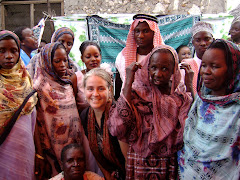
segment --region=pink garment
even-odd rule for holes
[[[134,30],[140,21],[141,22],[147,22],[151,30],[154,31],[154,35],[153,42],[154,47],[155,47],[164,43],[161,36],[159,28],[156,22],[150,20],[142,19],[136,19],[131,25],[128,35],[127,39],[126,46],[119,54],[117,58],[115,63],[120,75],[123,82],[125,78],[125,68],[133,62],[136,62],[137,56],[137,45],[134,38]]]
[[[34,134],[36,119],[36,109],[34,108],[33,112],[27,115],[23,115],[17,120],[12,129],[10,133],[6,139],[0,147],[0,179],[9,180],[31,180],[35,179],[34,170],[35,151],[34,138]]]
[[[88,102],[87,102],[84,94],[83,81],[84,76],[82,72],[80,71],[78,71],[75,73],[77,77],[77,82],[78,92],[76,98],[77,107],[79,112],[79,114],[87,107],[89,106]]]
[[[180,81],[181,77],[179,71],[177,53],[171,46],[161,45],[156,48],[154,48],[151,54],[149,54],[141,69],[136,72],[134,82],[132,86],[133,91],[131,105],[122,94],[111,111],[109,121],[109,128],[110,132],[113,136],[117,136],[119,140],[129,143],[137,154],[143,157],[146,157],[152,154],[156,154],[161,157],[165,157],[177,152],[181,148],[183,141],[183,132],[185,119],[187,118],[187,114],[192,101],[191,94],[186,92],[185,87]],[[161,94],[157,87],[150,82],[149,77],[148,67],[150,55],[159,49],[167,49],[171,51],[175,59],[175,66],[174,73],[172,76],[172,86],[170,95]]]
[[[188,63],[191,67],[191,68],[194,72],[193,80],[192,83],[194,94],[195,96],[197,92],[197,84],[198,76],[200,65],[198,65],[194,58],[191,59],[183,59],[182,62],[184,62]],[[184,81],[185,75],[185,71],[181,71],[181,73],[183,81]]]

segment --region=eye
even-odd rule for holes
[[[0,53],[4,53],[5,51],[5,49],[0,49]]]
[[[147,33],[150,31],[147,29],[146,29],[142,32]]]
[[[67,160],[68,163],[72,163],[74,160],[75,159],[71,158]]]
[[[91,91],[95,90],[94,89],[93,87],[87,87],[86,90]]]
[[[72,46],[74,44],[70,42],[67,43],[68,46]]]
[[[103,87],[99,87],[100,92],[101,91],[103,91],[107,88]]]
[[[14,53],[18,52],[18,50],[16,49],[11,49],[11,52]]]

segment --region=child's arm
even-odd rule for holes
[[[187,92],[191,92],[192,97],[194,98],[194,93],[193,89],[192,84],[194,73],[194,72],[191,68],[191,67],[188,63],[184,62],[182,62],[180,66],[180,68],[185,70],[185,78],[184,83],[185,81],[186,90]]]

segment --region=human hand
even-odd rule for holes
[[[134,80],[134,76],[136,71],[142,67],[141,64],[138,63],[138,62],[134,62],[130,64],[126,69],[126,82],[129,82],[126,84],[132,84]]]
[[[192,83],[194,75],[194,72],[189,64],[185,62],[183,62],[179,64],[180,68],[180,69],[184,69],[185,71],[185,79],[184,81],[186,86],[187,92],[193,92]]]

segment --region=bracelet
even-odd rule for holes
[[[36,157],[40,159],[44,160],[44,157],[38,154],[36,154]]]

